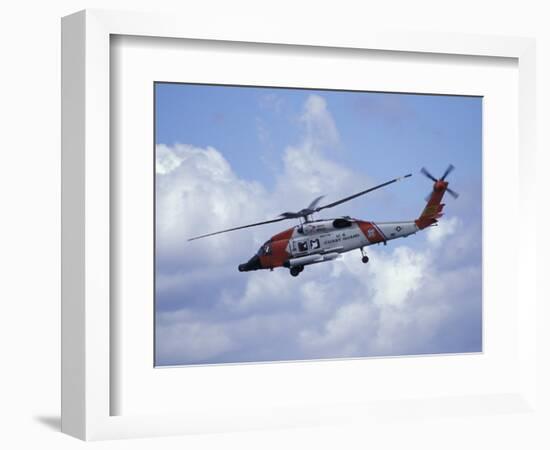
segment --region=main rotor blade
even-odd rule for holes
[[[322,198],[324,198],[324,195],[322,195],[313,200],[309,206],[305,209],[312,210],[314,210],[317,205]]]
[[[442,181],[444,181],[447,176],[454,170],[454,167],[451,163],[446,170],[441,178]]]
[[[433,181],[435,182],[439,181],[424,167],[422,167],[421,172],[422,173],[427,177]]]
[[[381,184],[360,192],[344,198],[332,203],[319,207],[318,207],[313,211],[317,212],[324,209],[333,207],[368,193],[386,186],[390,184],[394,183],[408,177],[412,177],[412,174],[408,174],[401,177],[396,178]]]
[[[188,241],[191,241],[207,237],[224,233],[241,229],[246,228],[277,222],[282,221],[287,219],[287,217],[281,217],[283,218],[279,218],[271,220],[255,223],[247,225],[241,226],[236,227],[215,232],[197,236],[188,239]]]

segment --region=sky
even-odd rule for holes
[[[172,83],[155,83],[155,140],[156,170],[155,365],[207,364],[475,352],[482,351],[482,299],[481,295],[482,99],[477,97],[200,85]],[[295,224],[291,221],[247,229],[190,242],[192,236],[277,217],[281,212],[300,210],[321,194],[326,203],[411,172],[412,178],[328,210],[318,218],[349,216],[374,221],[415,220],[423,208],[433,183],[418,172],[424,166],[439,178],[450,162],[457,168],[447,179],[460,198],[445,197],[445,214],[439,225],[384,246],[368,246],[369,264],[362,264],[359,250],[346,253],[338,260],[306,267],[299,277],[291,277],[286,269],[240,273],[236,267],[249,259],[263,242],[276,233]]]

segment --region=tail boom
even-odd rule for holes
[[[437,223],[438,219],[443,216],[443,209],[445,204],[441,203],[449,182],[438,180],[434,185],[433,190],[424,209],[418,219],[415,220],[415,223],[419,229],[423,229],[436,223]]]

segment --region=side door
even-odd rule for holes
[[[307,254],[308,254],[309,248],[308,238],[303,237],[305,238],[294,239],[292,242],[292,250],[293,256],[303,256]]]

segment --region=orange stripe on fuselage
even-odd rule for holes
[[[287,243],[292,236],[294,232],[294,228],[290,228],[273,236],[271,239],[272,242],[283,240],[287,239]]]
[[[283,263],[289,259],[290,255],[286,251],[289,239],[277,240],[279,241],[272,242],[272,255],[267,255],[267,258],[270,258],[269,265],[266,267],[279,267],[283,266]]]
[[[384,242],[385,240],[384,236],[380,232],[376,226],[371,222],[357,220],[357,224],[367,239],[371,243],[375,243]]]

